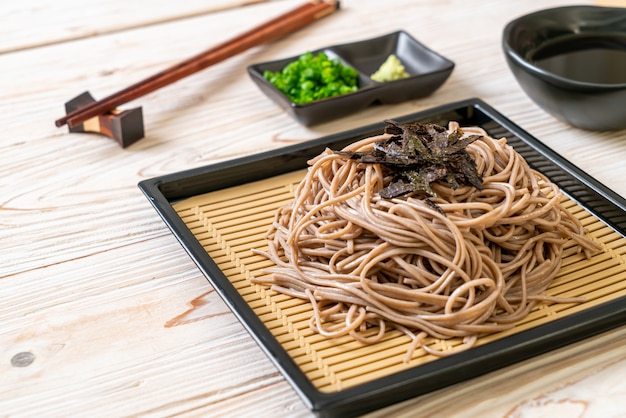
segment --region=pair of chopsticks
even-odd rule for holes
[[[87,120],[111,111],[123,104],[147,94],[242,52],[254,46],[273,41],[313,22],[333,12],[339,8],[339,2],[334,0],[313,0],[291,10],[254,28],[188,59],[180,63],[117,92],[105,98],[73,111],[55,121],[55,126],[60,127],[66,124],[71,128],[81,124]]]

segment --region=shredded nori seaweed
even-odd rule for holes
[[[392,120],[386,120],[385,132],[393,135],[387,139],[376,142],[371,151],[360,152],[340,151],[336,152],[359,162],[382,164],[393,172],[394,176],[390,184],[379,192],[381,197],[388,199],[415,192],[423,192],[430,196],[436,197],[430,185],[437,181],[445,181],[451,188],[456,189],[462,185],[467,185],[482,189],[482,181],[474,161],[465,149],[468,145],[478,139],[480,135],[463,136],[462,130],[458,129],[448,134],[447,129],[439,125],[427,123],[415,123],[401,124]]]

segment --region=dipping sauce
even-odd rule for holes
[[[610,35],[568,35],[546,43],[531,53],[529,58],[537,67],[562,77],[581,82],[604,84],[619,84],[626,83],[626,35]]]

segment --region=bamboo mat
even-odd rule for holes
[[[270,262],[263,257],[254,254],[251,249],[267,249],[264,236],[278,207],[288,203],[292,198],[295,187],[306,173],[302,170],[297,172],[189,198],[174,205],[174,209],[245,300],[302,370],[317,389],[323,392],[332,392],[377,379],[437,359],[421,350],[416,350],[410,362],[406,364],[403,360],[411,339],[397,330],[388,330],[382,342],[367,345],[356,342],[350,337],[327,339],[310,331],[309,324],[312,310],[309,302],[276,293],[263,286],[251,283],[250,278],[260,274],[260,270],[270,266]],[[571,200],[565,199],[564,204],[586,227],[592,238],[603,245],[604,251],[587,260],[571,246],[565,248],[562,268],[547,293],[553,296],[569,297],[584,296],[587,302],[576,304],[540,304],[522,321],[510,330],[480,337],[477,344],[483,344],[626,295],[626,239]],[[451,349],[460,344],[461,339],[441,340],[430,338],[427,344],[437,349]]]

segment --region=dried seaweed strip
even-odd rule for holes
[[[423,192],[430,196],[435,196],[430,184],[439,181],[444,181],[455,190],[465,184],[482,190],[482,181],[474,161],[464,149],[471,143],[478,139],[479,135],[465,136],[460,128],[449,133],[445,127],[434,124],[411,123],[402,124],[392,120],[386,120],[385,132],[393,136],[375,143],[372,150],[361,152],[337,152],[359,162],[370,164],[376,163],[385,165],[395,176],[389,185],[380,192],[381,197],[389,199],[413,192]]]

